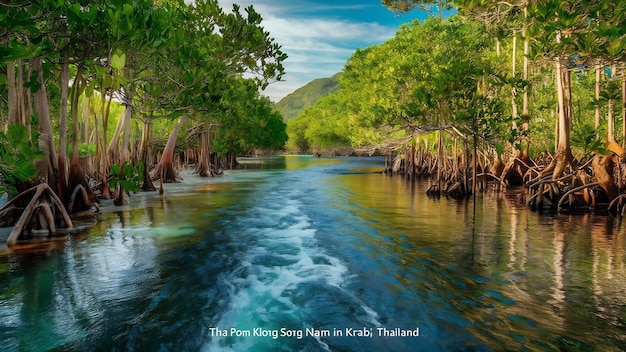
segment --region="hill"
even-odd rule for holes
[[[316,79],[299,88],[285,97],[275,104],[275,109],[280,112],[285,121],[297,117],[302,110],[311,106],[320,98],[325,96],[337,90],[340,74],[338,73],[329,78],[324,78]]]

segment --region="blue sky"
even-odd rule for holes
[[[362,48],[381,43],[394,36],[401,24],[409,22],[418,17],[423,18],[424,14],[417,11],[408,14],[396,15],[382,5],[380,0],[219,0],[220,5],[227,11],[231,9],[234,2],[244,8],[252,4],[256,11],[260,13],[264,19],[262,25],[282,47],[282,49],[289,57],[284,63],[286,73],[281,82],[272,83],[263,93],[275,102],[314,79],[329,77],[342,70],[346,61],[357,48]]]

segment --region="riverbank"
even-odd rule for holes
[[[104,207],[93,225],[78,233],[51,241],[41,252],[13,251],[0,257],[0,351],[68,350],[72,351],[109,350],[272,351],[277,349],[348,351],[443,351],[458,350],[489,351],[502,349],[544,351],[621,351],[626,349],[626,339],[623,335],[626,275],[626,224],[604,215],[543,214],[531,211],[519,195],[508,192],[477,195],[477,202],[426,197],[427,185],[370,172],[380,167],[379,159],[284,157],[247,169],[231,171],[226,177],[203,179],[191,176],[167,189],[163,197],[155,193],[134,195],[128,207]],[[329,331],[318,336],[247,336],[240,334],[211,335],[211,328],[232,331]],[[347,331],[415,331],[419,327],[419,336],[403,337],[381,334],[364,339]]]
[[[194,174],[192,169],[185,169],[180,171],[182,182],[164,184],[165,193],[161,195],[158,191],[150,192],[141,191],[133,194],[129,197],[129,204],[120,206],[113,204],[113,199],[99,199],[99,211],[90,211],[70,215],[75,227],[68,231],[61,231],[51,235],[45,234],[40,234],[32,235],[27,239],[19,241],[19,245],[25,245],[41,243],[52,240],[56,240],[77,233],[86,231],[85,229],[97,223],[102,215],[109,212],[126,211],[145,207],[146,199],[153,198],[162,198],[167,199],[168,196],[180,195],[192,191],[208,179]],[[0,255],[9,251],[6,242],[13,228],[14,227],[0,227]],[[5,194],[0,200],[0,207],[8,202]],[[160,185],[160,181],[155,181],[155,185],[158,189]]]
[[[197,192],[217,191],[220,184],[228,183],[228,179],[234,170],[225,170],[223,175],[215,177],[202,177],[194,173],[194,167],[179,170],[180,182],[167,183],[163,184],[164,193],[160,194],[156,191],[149,192],[141,191],[131,194],[129,198],[129,204],[119,206],[114,204],[112,199],[99,199],[99,211],[89,211],[70,215],[75,227],[68,232],[61,232],[51,235],[33,236],[26,240],[21,240],[19,244],[31,244],[64,237],[77,232],[84,232],[85,228],[91,226],[100,221],[104,214],[111,212],[125,212],[144,208],[156,199],[166,201],[171,197],[182,197]],[[285,166],[285,156],[279,155],[273,155],[262,157],[243,157],[239,158],[243,170],[258,170],[269,169]],[[13,227],[0,227],[0,255],[8,251],[6,241]],[[8,202],[7,196],[3,195],[0,199],[0,207]],[[161,187],[158,179],[154,184],[157,190]],[[301,167],[305,164],[299,165],[293,164],[297,167]]]

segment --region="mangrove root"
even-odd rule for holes
[[[57,231],[57,227],[65,226],[68,230],[74,226],[66,210],[61,201],[51,188],[46,184],[40,184],[25,191],[19,194],[0,209],[0,213],[4,213],[8,208],[15,207],[15,203],[31,195],[33,196],[30,201],[15,224],[7,240],[7,244],[11,245],[15,244],[21,235],[31,228],[39,227],[45,231],[52,233]],[[61,220],[56,220],[54,216],[55,212],[61,216]],[[32,224],[33,219],[37,224]]]
[[[126,205],[130,203],[130,196],[127,190],[123,189],[119,183],[118,183],[115,188],[113,194],[113,201],[116,206]]]
[[[615,208],[615,212],[619,214],[624,215],[626,212],[626,194],[621,194],[621,195],[612,200],[609,205],[608,208],[609,211],[613,211]]]
[[[613,175],[614,164],[612,156],[604,156],[596,155],[593,159],[592,166],[594,174],[594,177],[609,198],[609,202],[610,201],[617,197],[619,193]]]
[[[78,184],[74,189],[71,195],[68,205],[67,209],[68,213],[72,214],[88,210],[93,206],[98,212],[99,208],[98,203],[92,200],[94,195],[90,195],[90,190],[86,189],[82,184]]]
[[[565,201],[569,200],[569,204],[570,208],[574,206],[576,202],[576,200],[574,196],[576,192],[582,191],[591,187],[598,186],[600,182],[594,182],[586,184],[574,188],[566,192],[560,199],[556,208],[560,211],[564,210],[563,205]],[[587,201],[586,198],[585,201]],[[589,203],[586,204],[589,205]]]

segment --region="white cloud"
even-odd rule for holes
[[[342,70],[346,61],[357,48],[362,48],[382,42],[395,34],[397,28],[383,25],[375,22],[359,22],[341,18],[337,16],[332,18],[314,17],[317,11],[330,11],[338,14],[346,10],[354,10],[372,7],[373,11],[386,11],[382,6],[364,5],[328,5],[305,1],[293,1],[267,0],[244,1],[220,0],[220,5],[228,12],[234,2],[244,8],[251,4],[263,18],[262,25],[282,48],[289,58],[283,63],[286,73],[282,81],[270,84],[263,94],[269,96],[271,100],[277,101],[296,89],[317,78],[329,77]]]

